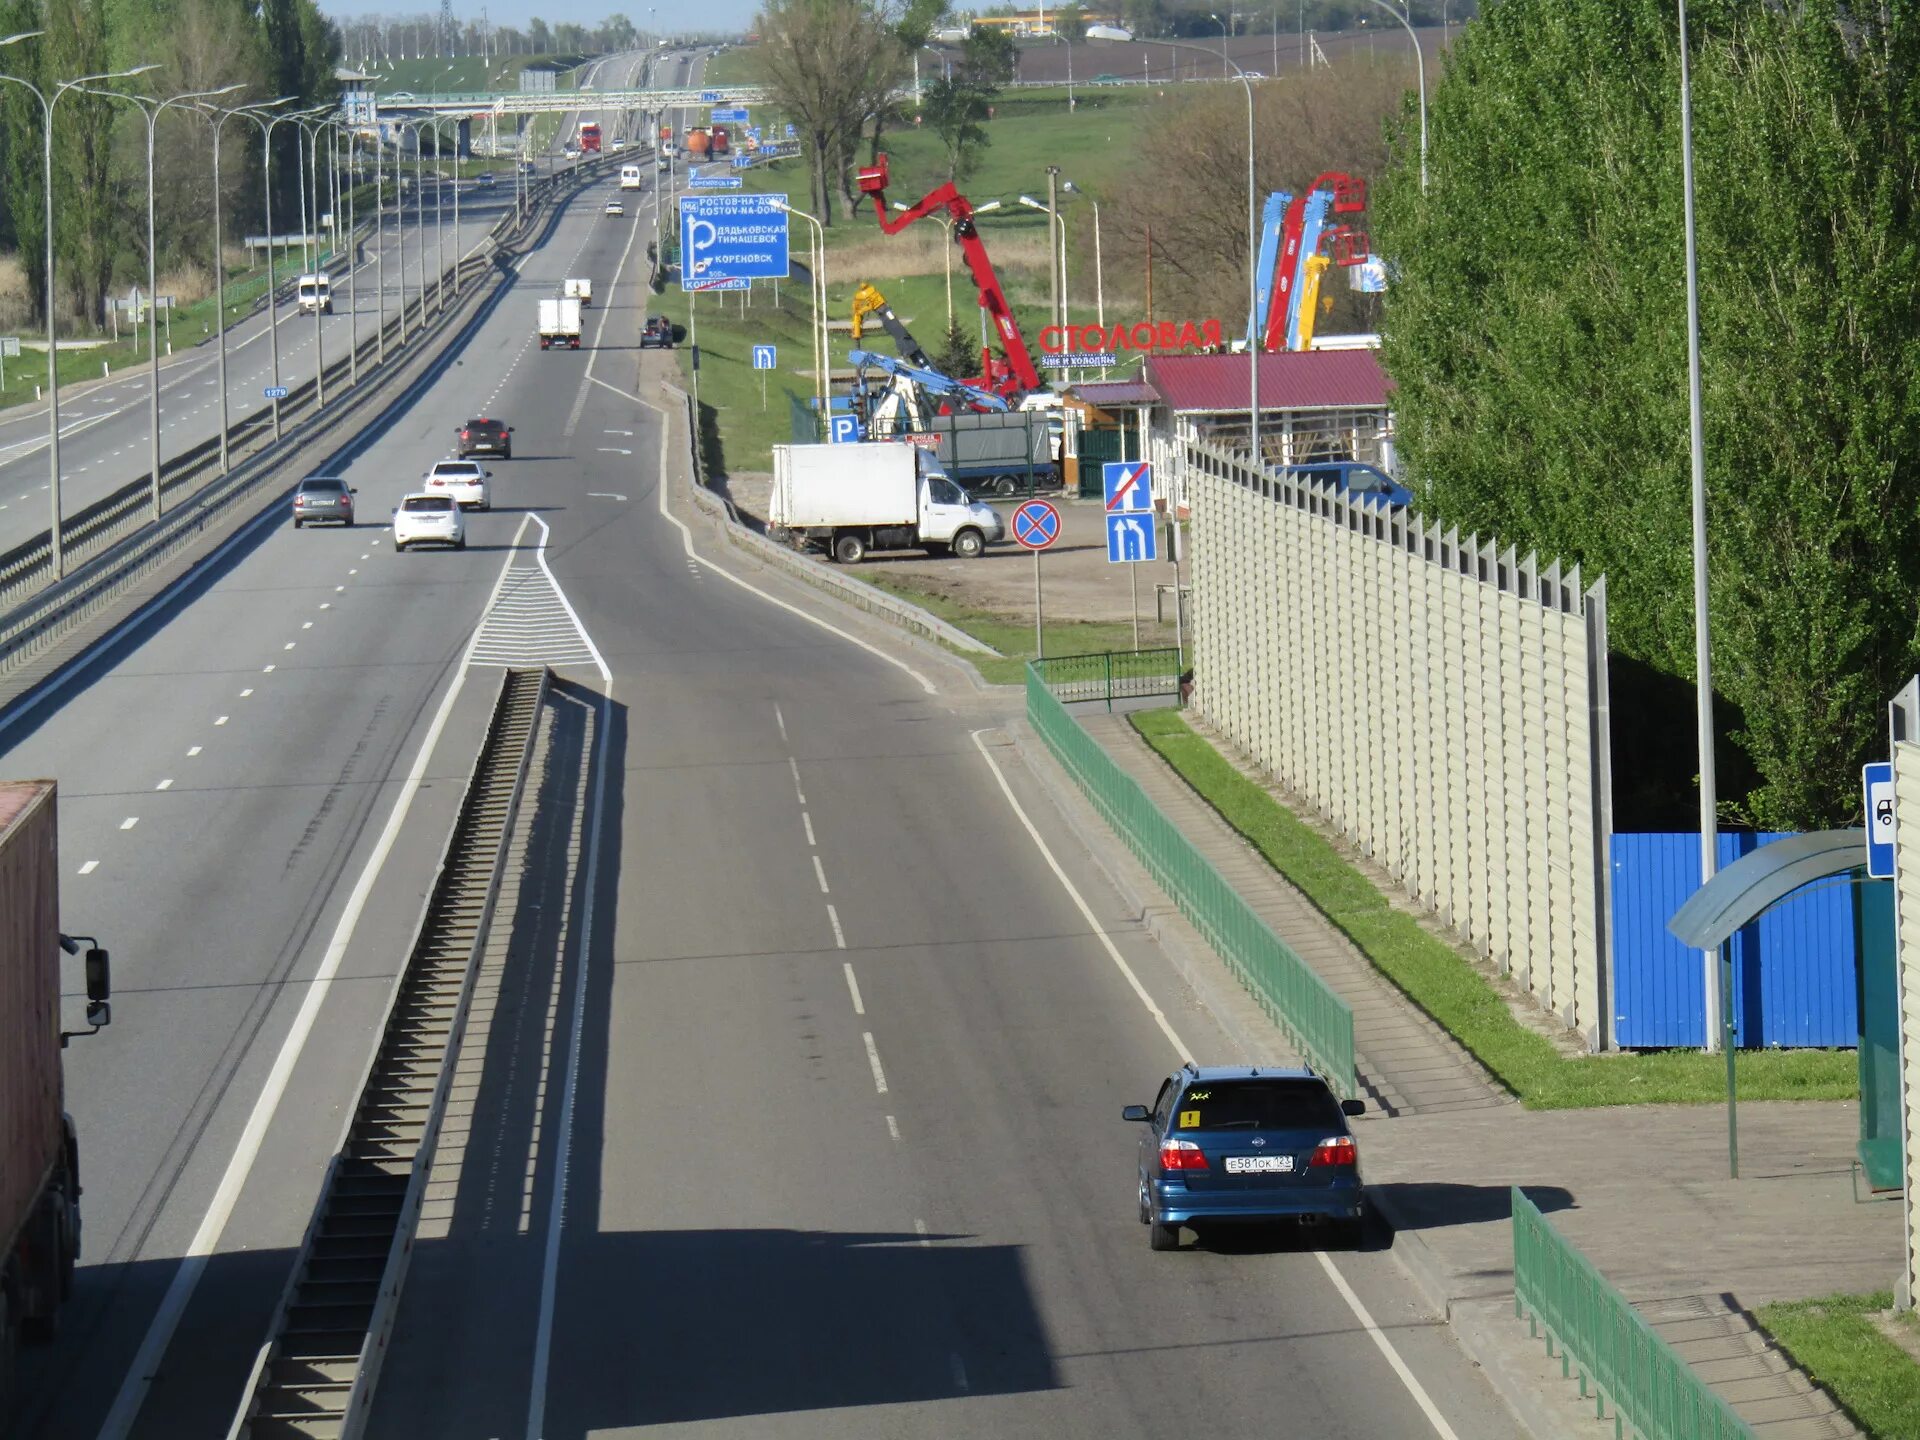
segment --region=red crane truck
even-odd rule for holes
[[[78,1139],[64,1105],[61,1051],[74,1035],[94,1034],[110,1021],[108,955],[90,938],[63,935],[59,925],[56,790],[53,781],[0,782],[0,1417],[14,1412],[15,1348],[19,1342],[50,1339],[61,1303],[69,1296],[80,1248]],[[88,1029],[72,1033],[61,1030],[61,953],[84,955]]]

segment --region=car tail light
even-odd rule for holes
[[[1321,1140],[1312,1154],[1309,1167],[1331,1166],[1338,1167],[1349,1167],[1357,1165],[1357,1145],[1351,1136],[1335,1136]]]
[[[1207,1171],[1209,1167],[1206,1157],[1195,1142],[1178,1139],[1163,1140],[1160,1150],[1160,1165],[1163,1170],[1174,1171]]]
[[[464,427],[460,433],[460,438],[464,441],[470,439],[470,431]]]

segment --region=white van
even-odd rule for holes
[[[641,188],[642,168],[637,164],[626,164],[621,167],[619,181],[619,185],[622,190],[637,190]]]
[[[317,312],[328,314],[333,312],[330,289],[330,278],[326,273],[300,275],[297,280],[296,293],[298,311],[302,314]]]

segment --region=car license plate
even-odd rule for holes
[[[1294,1157],[1290,1155],[1273,1156],[1233,1156],[1225,1158],[1226,1173],[1290,1173],[1294,1168]]]

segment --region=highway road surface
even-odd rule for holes
[[[1521,1432],[1383,1248],[1324,1255],[1293,1233],[1153,1255],[1134,1213],[1134,1131],[1117,1118],[1181,1058],[1240,1059],[1118,897],[1005,735],[1015,701],[981,694],[953,663],[744,561],[666,492],[660,393],[637,380],[647,225],[605,218],[587,191],[405,417],[340,457],[368,524],[297,532],[271,516],[157,621],[126,636],[70,687],[0,729],[6,772],[60,778],[65,922],[113,944],[118,980],[114,1026],[67,1057],[87,1191],[87,1250],[62,1339],[30,1357],[27,1437],[223,1435],[309,1215],[476,748],[501,663],[552,663],[560,676],[524,870],[499,921],[501,968],[469,1072],[459,1142],[444,1152],[372,1418],[376,1437],[1119,1435],[1516,1438]],[[394,554],[378,522],[476,403],[516,425],[515,461],[495,463],[495,512],[471,517],[467,551]],[[572,272],[597,282],[587,348],[540,353],[531,300]]]
[[[278,305],[279,383],[291,388],[312,378],[317,346],[330,364],[346,357],[353,334],[365,341],[376,333],[375,316],[396,314],[404,291],[410,308],[418,308],[423,269],[430,289],[441,262],[472,251],[515,202],[512,162],[504,159],[495,185],[459,184],[459,227],[454,226],[454,185],[437,198],[431,181],[424,190],[424,206],[416,203],[411,162],[401,166],[408,192],[397,216],[391,210],[349,281],[344,269],[335,272],[333,316],[300,316],[291,298]],[[119,380],[61,394],[61,511],[68,516],[150,471],[150,373],[143,367]],[[28,405],[0,414],[0,551],[7,550],[49,527],[51,516],[47,413],[44,405]],[[162,361],[162,462],[219,433],[219,356],[213,339],[176,330],[172,337],[177,358]],[[228,411],[231,422],[268,406],[264,389],[275,382],[268,314],[264,310],[227,330]],[[631,51],[597,62],[587,70],[587,83],[626,85],[635,81],[648,57]],[[554,168],[558,154],[539,157],[542,175]],[[630,117],[638,139],[639,117]]]

